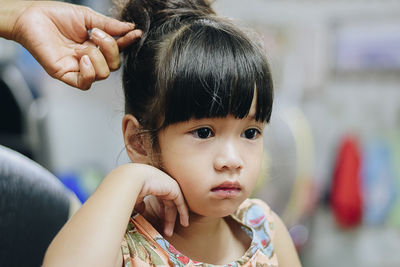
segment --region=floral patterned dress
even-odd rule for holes
[[[269,267],[278,267],[277,257],[274,251],[273,243],[274,233],[274,225],[272,219],[272,211],[263,201],[255,199],[248,199],[241,204],[238,210],[230,216],[239,223],[244,231],[248,234],[252,241],[250,246],[243,256],[235,261],[225,265],[213,265],[192,260],[181,253],[177,250],[166,240],[162,236],[142,215],[136,214],[131,217],[121,248],[122,250],[125,267],[142,266],[166,266],[189,267],[199,266],[206,267],[237,267],[242,266],[247,267],[251,266],[260,267],[264,266]]]

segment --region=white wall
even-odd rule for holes
[[[106,174],[118,165],[128,161],[124,148],[122,136],[121,123],[124,112],[120,73],[118,72],[112,74],[107,80],[96,82],[89,91],[81,91],[70,87],[56,80],[48,78],[44,78],[43,89],[44,98],[47,104],[47,123],[50,146],[51,165],[53,170],[56,172],[79,171],[86,168],[93,168]]]

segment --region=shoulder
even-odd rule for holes
[[[288,230],[286,226],[281,219],[275,212],[271,211],[272,215],[272,219],[274,222],[274,228],[275,238],[273,238],[273,243],[276,255],[278,259],[279,265],[281,267],[300,267],[301,265],[297,252]]]
[[[239,207],[237,211],[233,214],[241,221],[247,225],[252,226],[262,221],[264,222],[268,222],[268,228],[274,231],[274,217],[275,219],[274,213],[271,209],[268,204],[263,201],[259,199],[246,199]]]
[[[267,257],[269,261],[276,259],[273,241],[275,234],[274,218],[272,215],[272,211],[268,205],[261,200],[257,199],[248,199],[242,203],[234,215],[239,221],[251,230],[252,234],[252,244],[256,244],[256,247],[260,249],[263,255]]]
[[[257,231],[257,229],[263,229],[263,233],[269,238],[266,239],[270,240],[274,239],[275,233],[275,219],[274,214],[270,207],[263,201],[259,199],[247,199],[240,205],[238,209],[235,213],[234,216],[245,225]]]
[[[239,220],[256,231],[262,237],[266,238],[267,244],[269,244],[266,248],[270,248],[271,250],[266,252],[271,252],[276,255],[280,267],[297,267],[301,266],[296,250],[288,231],[285,225],[279,216],[274,212],[272,210],[267,203],[259,199],[246,199],[239,207],[235,214]],[[271,243],[268,242],[268,236],[270,237]],[[264,229],[264,233],[259,229]]]
[[[264,211],[269,212],[271,211],[271,209],[268,204],[263,201],[264,200],[253,198],[248,198],[239,206],[238,210],[245,209],[249,208],[251,206],[256,205],[263,209]]]

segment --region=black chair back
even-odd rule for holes
[[[24,156],[12,150],[0,145],[0,266],[9,267],[17,266],[20,267],[40,266],[47,248],[51,241],[68,219],[69,215],[71,194],[54,175],[36,163]]]

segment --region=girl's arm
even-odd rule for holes
[[[114,266],[121,263],[121,252],[120,247],[131,214],[135,205],[142,203],[145,195],[153,195],[164,201],[165,208],[173,210],[166,213],[173,215],[165,219],[167,228],[173,227],[176,219],[171,217],[178,211],[180,215],[181,225],[188,225],[188,210],[178,184],[173,179],[163,172],[148,165],[132,163],[119,167],[111,172],[104,180],[98,188],[77,213],[67,222],[54,239],[47,250],[43,263],[43,267],[72,266],[76,267],[83,266]],[[163,229],[167,232],[171,230]]]
[[[274,249],[278,259],[279,267],[301,267],[301,264],[292,240],[286,227],[280,218],[277,214],[273,213],[274,219],[273,219],[276,233],[275,231]]]

